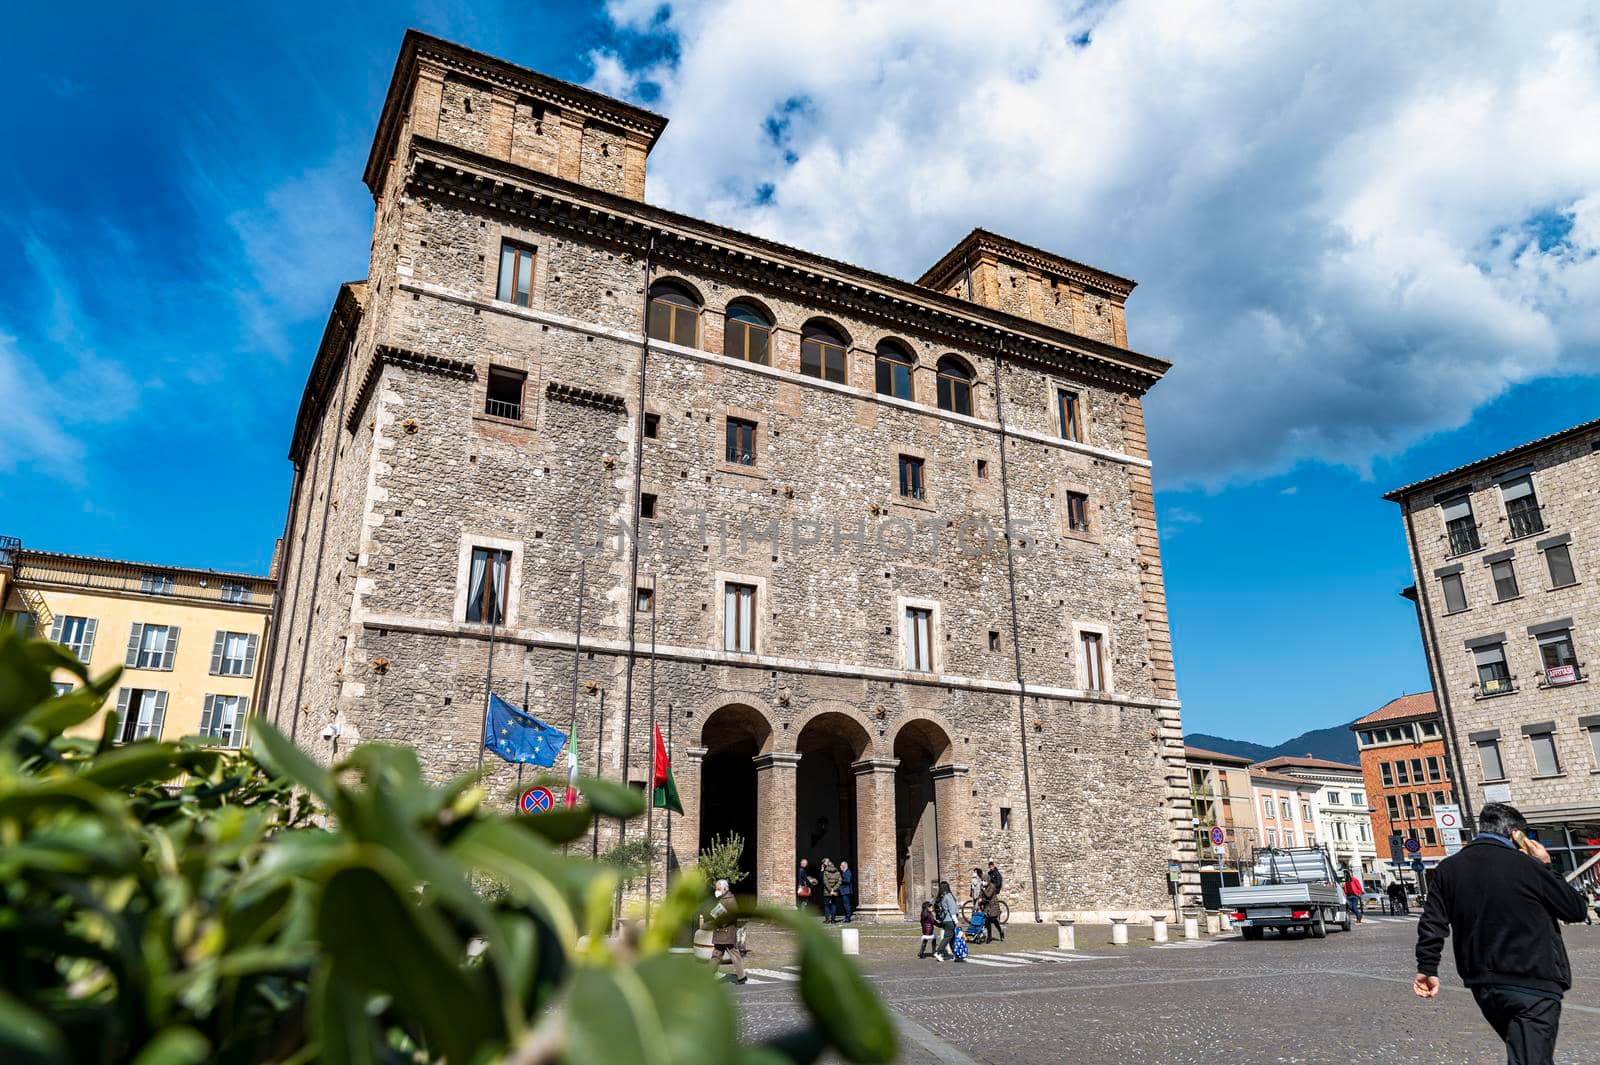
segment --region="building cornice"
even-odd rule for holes
[[[1406,485],[1386,493],[1383,499],[1404,505],[1412,494],[1424,490],[1436,492],[1446,483],[1472,477],[1499,466],[1515,462],[1522,462],[1543,451],[1563,445],[1586,433],[1600,429],[1600,419],[1594,419],[1545,436]]]
[[[1136,286],[1137,282],[980,228],[975,228],[916,281],[918,285],[943,291],[974,256],[987,256],[1017,262],[1045,273],[1067,278],[1089,289],[1125,300]]]
[[[303,391],[287,457],[297,466],[301,465],[316,433],[316,423],[324,408],[326,399],[336,387],[337,375],[354,340],[363,312],[366,282],[361,280],[342,284],[338,291]]]
[[[653,241],[656,263],[678,263],[787,293],[816,310],[832,309],[939,337],[956,346],[1005,356],[1142,395],[1171,368],[1168,361],[992,309],[928,288],[711,223],[587,187],[433,139],[414,136],[408,182],[411,194],[487,207],[613,246],[642,257]]]
[[[353,432],[368,399],[375,386],[383,366],[392,365],[437,375],[465,380],[476,379],[476,368],[471,362],[416,352],[391,345],[378,345],[367,365],[345,419],[345,430]]]

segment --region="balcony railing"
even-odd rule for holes
[[[9,536],[0,536],[0,566],[8,566],[14,564],[16,555],[22,545],[20,538]]]
[[[521,414],[521,403],[490,398],[486,402],[486,413],[492,416],[516,420],[520,420]]]
[[[1476,523],[1470,517],[1457,519],[1449,523],[1447,528],[1451,555],[1459,555],[1478,550],[1481,546]]]
[[[17,580],[32,585],[146,594],[145,583],[152,571],[146,568],[131,568],[111,561],[84,559],[67,560],[49,557],[31,556],[24,552],[17,564]],[[201,574],[181,571],[158,571],[168,579],[160,593],[163,597],[226,603],[271,604],[272,583],[266,579]]]
[[[1542,507],[1530,500],[1523,499],[1514,501],[1507,505],[1507,515],[1510,532],[1510,538],[1515,539],[1533,535],[1544,531],[1545,525],[1542,519]]]

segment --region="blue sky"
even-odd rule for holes
[[[0,227],[0,530],[41,548],[264,572],[283,519],[290,474],[284,454],[305,374],[338,282],[365,275],[372,204],[359,176],[402,32],[410,25],[655,106],[673,119],[650,164],[652,201],[911,278],[975,224],[1139,278],[1129,309],[1131,343],[1176,364],[1148,406],[1187,727],[1271,742],[1352,717],[1427,682],[1410,607],[1395,594],[1410,579],[1397,512],[1382,490],[1593,416],[1600,396],[1600,152],[1569,131],[1600,126],[1600,55],[1593,18],[1555,4],[1533,19],[1508,11],[1448,35],[1422,12],[1415,27],[1371,27],[1354,15],[1123,4],[877,5],[619,1],[614,4],[254,5],[234,14],[201,4],[159,23],[147,10],[107,4],[13,11],[0,56],[10,106],[0,112],[7,202]]]

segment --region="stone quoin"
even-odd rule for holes
[[[685,866],[715,834],[745,837],[746,891],[792,903],[797,858],[849,860],[865,917],[913,915],[941,876],[964,897],[971,867],[999,863],[1014,921],[1041,914],[1142,919],[1168,908],[1167,862],[1183,862],[1185,895],[1195,892],[1195,844],[1141,400],[1169,365],[1127,347],[1124,303],[1134,282],[978,229],[913,284],[646,204],[645,160],[667,121],[653,113],[414,31],[405,36],[365,172],[376,210],[368,278],[341,286],[306,385],[290,447],[294,471],[264,713],[310,752],[331,758],[322,730],[337,723],[344,750],[360,740],[412,744],[437,779],[477,767],[486,687],[577,737],[583,772],[645,784],[653,718],[666,736],[685,814],[653,818],[654,840]],[[490,755],[487,785],[509,808],[525,775]],[[598,849],[645,828],[604,824]]]

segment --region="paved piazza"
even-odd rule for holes
[[[1069,956],[1050,949],[1055,929],[1018,928],[1008,943],[980,946],[971,965],[915,960],[917,934],[908,928],[864,932],[862,967],[901,1021],[902,1061],[913,1064],[1112,1062],[1210,1063],[1505,1062],[1504,1053],[1446,959],[1441,997],[1428,1003],[1410,995],[1416,918],[1374,917],[1348,934],[1333,933],[1324,941],[1270,938],[1255,944],[1227,935],[1193,944],[1110,946],[1096,928],[1080,932],[1080,950]],[[1600,925],[1565,929],[1576,985],[1565,1001],[1558,1062],[1600,1064]],[[756,1038],[776,1034],[799,1021],[792,974],[778,949],[764,951],[757,939],[749,983],[739,991],[747,1032]]]

